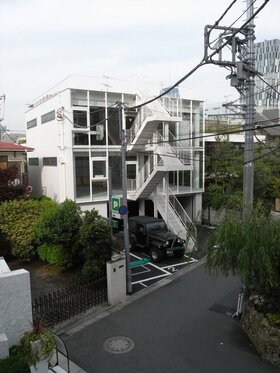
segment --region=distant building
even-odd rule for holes
[[[28,166],[34,194],[45,194],[60,202],[68,198],[74,200],[84,209],[96,208],[102,216],[107,217],[111,205],[109,201],[109,166],[112,170],[112,186],[113,196],[122,196],[121,167],[121,151],[118,113],[115,108],[117,100],[125,103],[123,127],[126,132],[127,144],[126,163],[127,173],[128,207],[130,215],[145,215],[160,216],[164,219],[171,230],[183,237],[192,221],[199,222],[201,214],[202,196],[204,189],[204,139],[200,136],[204,131],[204,106],[202,101],[166,96],[136,110],[128,108],[144,102],[146,98],[139,95],[122,92],[107,92],[93,89],[88,81],[86,85],[64,81],[64,85],[33,103],[26,112],[27,144],[35,149],[33,154],[28,157]]]
[[[11,185],[17,186],[21,185],[27,189],[29,185],[28,180],[28,176],[26,170],[26,156],[27,152],[31,152],[34,150],[30,147],[14,144],[8,143],[0,141],[0,173],[1,171],[5,172],[12,168],[14,169],[15,173],[14,178]],[[4,185],[0,185],[0,189],[6,186]]]
[[[255,44],[255,66],[256,70],[262,74],[262,78],[268,83],[276,89],[276,91],[271,88],[266,84],[256,75],[255,80],[256,90],[255,88],[256,96],[255,103],[258,111],[260,112],[265,109],[275,108],[279,108],[279,93],[275,92],[280,89],[280,39],[275,39],[271,40],[267,40]]]

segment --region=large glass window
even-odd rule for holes
[[[106,176],[106,161],[104,160],[93,160],[92,163],[92,170],[93,178],[105,178]]]
[[[114,108],[109,108],[108,111],[108,141],[109,145],[120,145],[120,132],[118,115],[118,111]]]
[[[73,111],[74,127],[77,128],[86,128],[87,126],[87,113],[88,112],[79,110],[75,110]]]
[[[106,145],[106,129],[105,112],[105,108],[99,107],[93,107],[95,108],[90,108],[90,117],[91,145]]]
[[[135,190],[136,190],[136,163],[130,163],[132,164],[127,164],[127,187],[128,191]]]
[[[89,162],[89,156],[87,155],[76,155],[75,158],[75,166],[76,188],[76,196],[77,198],[82,197],[90,197],[90,183]]]
[[[112,173],[112,192],[116,194],[121,192],[122,191],[122,187],[121,168],[121,154],[119,153],[115,153],[109,156],[109,166],[111,167]]]
[[[89,144],[88,139],[88,135],[87,133],[83,133],[75,132],[73,135],[73,144],[76,145],[87,145]]]
[[[173,191],[177,191],[177,171],[170,171],[169,174],[169,186]]]
[[[179,171],[179,191],[181,192],[190,190],[190,171]]]
[[[103,180],[105,181],[92,181],[92,190],[93,198],[107,198],[107,181]]]

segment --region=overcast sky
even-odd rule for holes
[[[27,104],[72,73],[90,76],[96,89],[106,89],[104,84],[108,83],[111,90],[125,89],[136,90],[143,87],[155,92],[173,83],[186,73],[203,58],[203,34],[205,24],[214,24],[232,0],[108,0],[0,0],[1,57],[0,62],[0,94],[6,94],[4,123],[10,130],[25,129],[24,114]],[[190,78],[182,84],[181,95],[190,98],[198,98],[212,104],[237,97],[236,91],[232,88],[226,78],[228,71],[219,67],[212,65],[200,69]],[[280,38],[279,24],[280,0],[270,0],[255,21],[257,41]],[[229,26],[246,10],[246,2],[239,0],[220,23],[224,26]],[[234,26],[238,28],[245,19],[244,14]],[[264,0],[256,0],[255,5],[260,6]]]

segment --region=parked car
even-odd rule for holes
[[[173,233],[169,231],[163,219],[159,219],[154,217],[142,216],[137,216],[129,218],[129,229],[130,245],[131,251],[139,249],[148,252],[151,258],[154,262],[158,262],[167,256],[172,254],[177,257],[183,257],[185,250],[185,241]]]

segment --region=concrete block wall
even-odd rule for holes
[[[30,324],[32,320],[31,289],[30,288],[30,277],[29,272],[23,269],[1,273],[0,274],[0,333],[5,333],[8,339],[9,347],[15,344],[17,344],[21,336],[26,330],[30,329]]]

